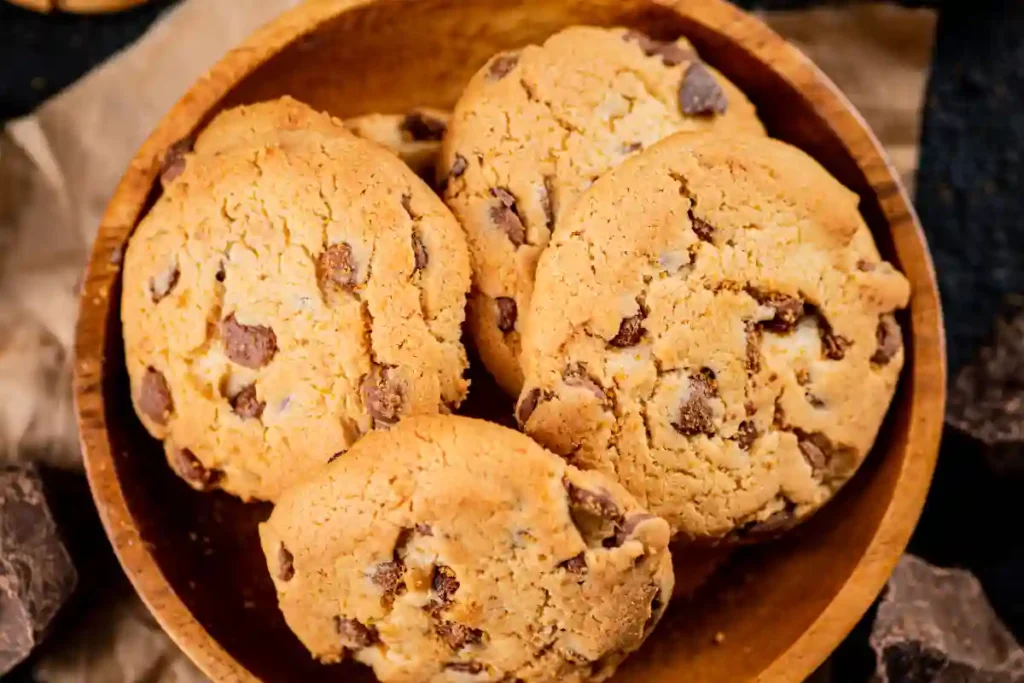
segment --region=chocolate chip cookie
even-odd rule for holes
[[[282,488],[316,470],[375,426],[389,426],[404,416],[452,411],[466,395],[466,355],[459,338],[470,277],[468,251],[461,227],[434,193],[390,153],[345,131],[340,122],[287,98],[223,112],[195,141],[173,145],[162,172],[163,193],[132,236],[125,258],[122,312],[126,357],[135,408],[150,434],[164,441],[170,466],[196,489],[221,488],[243,498],[274,499]]]
[[[434,184],[436,163],[441,149],[441,141],[446,131],[451,112],[424,107],[418,107],[405,114],[369,114],[344,120],[344,126],[358,136],[384,146],[397,156],[422,178],[430,184]]]
[[[599,179],[564,216],[539,266],[522,356],[526,380],[517,408],[518,419],[530,435],[577,466],[613,474],[650,511],[667,519],[674,531],[693,538],[757,538],[793,526],[823,505],[853,474],[870,449],[892,397],[903,362],[902,333],[893,313],[908,303],[909,282],[881,257],[857,208],[858,199],[802,151],[768,138],[677,134],[657,144]]]
[[[469,330],[486,367],[509,394],[517,395],[523,380],[518,360],[523,318],[528,309],[536,262],[552,231],[579,194],[597,178],[629,156],[676,131],[764,134],[752,105],[738,89],[702,61],[686,39],[664,43],[630,30],[572,27],[552,36],[543,44],[495,56],[471,81],[455,108],[442,148],[441,180],[446,200],[468,232],[474,272],[474,287],[467,316]]]
[[[637,648],[662,616],[673,585],[666,521],[647,514],[623,488],[600,473],[579,471],[518,432],[490,423],[457,416],[410,417],[391,430],[371,433],[315,477],[285,492],[259,534],[285,620],[313,655],[324,662],[335,662],[350,654],[373,669],[379,681],[600,681],[610,676],[626,655]]]

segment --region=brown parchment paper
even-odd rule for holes
[[[298,0],[188,0],[166,14],[137,42],[25,118],[7,124],[0,140],[0,462],[35,460],[66,469],[82,469],[74,422],[70,386],[71,351],[77,304],[76,287],[105,204],[134,151],[175,100],[230,47]],[[777,30],[794,41],[838,83],[875,129],[907,183],[912,183],[916,161],[920,111],[935,20],[933,12],[876,5],[857,5],[807,11],[761,14]],[[113,577],[105,599],[91,601],[91,612],[73,621],[77,626],[56,634],[43,648],[32,672],[40,683],[182,683],[205,680],[160,630],[121,577]]]

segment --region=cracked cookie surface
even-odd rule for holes
[[[666,521],[647,514],[623,488],[600,473],[578,471],[518,432],[490,423],[457,416],[410,417],[388,432],[372,432],[320,474],[285,493],[259,534],[285,620],[309,650],[320,660],[334,663],[349,654],[372,668],[380,681],[597,681],[609,677],[621,661],[652,631],[672,594],[673,580]]]
[[[601,175],[629,156],[676,131],[764,134],[752,105],[736,87],[701,61],[686,39],[663,43],[629,30],[573,26],[553,36],[542,45],[496,55],[470,82],[455,108],[443,146],[439,172],[446,201],[468,231],[475,280],[467,314],[468,328],[487,368],[506,392],[517,396],[523,380],[518,358],[524,316],[528,310],[536,263],[554,228],[579,194]]]
[[[902,336],[892,312],[908,303],[909,282],[881,257],[857,208],[857,198],[803,152],[776,140],[679,134],[662,141],[599,179],[560,223],[539,267],[522,356],[526,379],[516,415],[528,434],[575,465],[615,476],[640,502],[686,537],[740,539],[774,534],[799,522],[824,504],[857,468],[870,449],[892,397],[903,362]]]
[[[126,358],[136,410],[151,435],[163,440],[170,466],[195,489],[221,488],[245,499],[275,499],[281,489],[321,466],[375,426],[388,426],[404,416],[452,411],[466,395],[466,356],[459,337],[470,280],[468,252],[460,225],[430,189],[391,154],[346,132],[338,121],[286,98],[223,112],[192,144],[185,142],[170,149],[163,173],[164,192],[133,234],[125,258],[122,309]]]
[[[427,107],[417,107],[404,114],[389,114],[375,113],[349,118],[344,121],[345,127],[356,135],[385,147],[399,158],[430,185],[434,184],[437,161],[441,147],[441,143],[452,113]]]

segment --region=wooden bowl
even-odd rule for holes
[[[708,60],[749,94],[771,134],[803,148],[860,196],[862,211],[885,257],[898,265],[913,284],[911,307],[902,317],[908,358],[898,393],[871,457],[837,499],[795,533],[773,544],[737,551],[691,598],[677,599],[649,642],[623,667],[617,681],[796,681],[810,673],[840,642],[878,594],[904,548],[919,515],[933,471],[943,417],[945,381],[944,335],[933,267],[922,232],[902,186],[872,134],[842,95],[803,55],[755,19],[720,0],[518,0],[315,0],[292,10],[226,55],[170,112],[138,152],[117,189],[100,226],[83,291],[77,332],[75,388],[82,443],[95,502],[124,569],[167,633],[216,681],[372,681],[371,672],[354,664],[326,667],[316,664],[284,626],[258,545],[256,526],[269,512],[266,505],[244,505],[223,494],[196,494],[169,472],[158,443],[149,437],[133,413],[123,355],[119,313],[121,257],[126,239],[159,190],[155,180],[166,148],[197,129],[222,107],[288,94],[341,117],[376,111],[401,111],[415,105],[451,107],[467,79],[495,51],[537,41],[570,24],[628,25],[664,39],[685,34]],[[508,415],[511,409],[477,368],[471,402],[477,414]],[[719,558],[678,551],[683,583],[691,583]],[[700,555],[699,568],[686,565]]]

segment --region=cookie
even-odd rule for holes
[[[383,146],[396,155],[429,184],[434,184],[435,169],[440,151],[442,138],[446,131],[451,112],[424,107],[411,109],[407,114],[386,114],[374,113],[344,120],[345,127],[358,136]]]
[[[593,681],[607,679],[627,654],[639,647],[663,613],[673,585],[667,523],[644,512],[623,488],[599,473],[579,471],[517,431],[461,416],[408,418],[390,431],[372,432],[316,476],[283,494],[268,521],[259,527],[261,542],[286,622],[318,660],[335,663],[348,653],[373,669],[379,681]]]
[[[470,277],[467,246],[460,226],[435,194],[393,155],[345,131],[340,122],[287,98],[227,111],[216,118],[193,144],[184,141],[168,150],[162,173],[164,192],[133,234],[125,256],[122,313],[126,358],[135,408],[150,434],[164,442],[170,466],[196,489],[221,488],[244,499],[275,499],[281,489],[306,476],[376,426],[388,426],[404,416],[453,411],[467,393],[465,350],[459,341]]]
[[[891,400],[903,362],[902,334],[893,313],[908,303],[909,282],[881,257],[858,210],[858,199],[803,152],[771,138],[677,135],[660,143],[600,178],[565,216],[539,266],[522,356],[526,379],[516,416],[530,435],[577,466],[613,474],[651,512],[665,518],[677,534],[696,539],[753,539],[790,528],[822,506],[851,476],[868,453]]]
[[[467,316],[468,328],[485,365],[509,395],[518,395],[522,382],[518,358],[524,313],[528,310],[536,263],[553,229],[572,205],[576,197],[598,177],[636,152],[677,131],[764,134],[752,105],[736,87],[701,61],[686,39],[663,43],[629,30],[571,27],[551,37],[542,45],[497,55],[472,79],[455,108],[443,146],[441,164],[446,201],[468,232],[474,272],[474,285]]]

